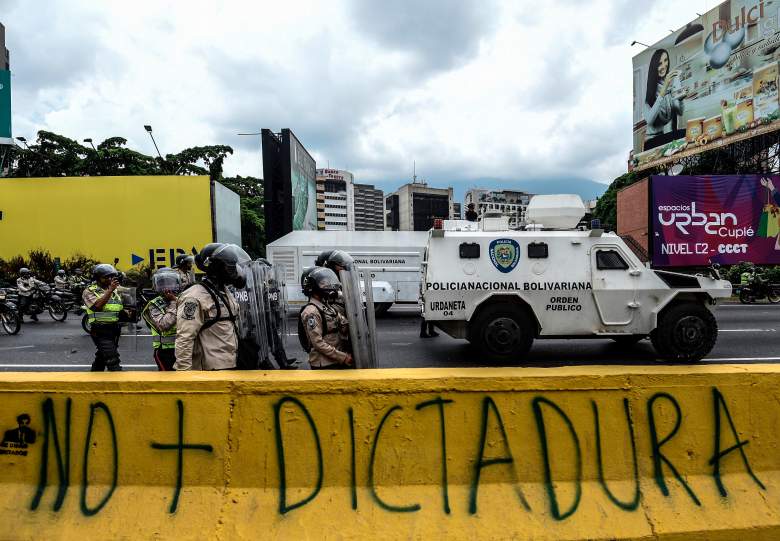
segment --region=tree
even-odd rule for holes
[[[616,178],[610,185],[598,201],[593,213],[594,217],[599,219],[605,229],[617,230],[617,192],[623,188],[632,184],[638,180],[634,172],[630,172]]]
[[[260,257],[265,255],[265,231],[264,196],[262,180],[254,177],[244,177],[239,176],[223,178],[219,181],[228,188],[237,193],[241,200],[241,224],[243,248],[253,257]]]

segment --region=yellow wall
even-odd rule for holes
[[[205,176],[133,176],[121,177],[14,178],[0,180],[0,257],[5,258],[26,254],[32,249],[43,249],[64,260],[79,253],[110,264],[119,257],[118,268],[125,270],[133,266],[133,254],[142,259],[141,264],[149,264],[151,255],[157,267],[171,264],[171,249],[175,258],[177,248],[191,254],[193,247],[197,249],[212,241],[210,190],[210,179]]]
[[[780,539],[780,367],[774,365],[673,367],[593,367],[550,369],[433,369],[348,372],[234,372],[175,374],[0,374],[0,433],[16,428],[16,415],[28,413],[38,438],[26,448],[0,446],[0,539],[252,539],[652,539]],[[54,434],[49,422],[48,461],[43,463],[46,419],[53,411],[67,483],[60,483]],[[70,405],[70,463],[64,458]],[[179,419],[185,447],[178,469]],[[171,509],[180,470],[181,488],[175,510]],[[442,459],[442,426],[446,434],[446,459]],[[595,407],[598,411],[600,439],[596,435]],[[117,438],[114,446],[109,415]],[[44,463],[48,482],[41,481]]]

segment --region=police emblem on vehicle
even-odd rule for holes
[[[490,259],[493,264],[500,272],[507,273],[513,270],[518,264],[520,253],[520,246],[514,239],[496,239],[491,242],[489,246],[489,253]]]

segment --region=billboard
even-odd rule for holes
[[[780,103],[778,88],[780,49],[780,3],[770,0],[730,0],[723,3],[633,58],[633,167],[639,170],[664,164],[683,157],[738,141],[780,128]]]
[[[750,262],[758,264],[780,264],[780,176],[740,175],[720,176],[655,176],[651,177],[650,222],[652,265],[658,267],[704,266],[710,263],[731,264]]]
[[[173,266],[177,255],[200,249],[212,240],[211,186],[209,176],[134,176],[112,177],[0,178],[0,258],[9,259],[36,249],[46,250],[63,261],[77,253],[111,264],[116,260],[120,271],[139,265],[156,267]],[[101,216],[100,209],[104,209],[105,217]]]
[[[290,129],[284,129],[279,133],[274,133],[268,129],[262,129],[262,138],[263,173],[264,181],[264,206],[266,222],[266,241],[271,242],[295,230],[317,230],[316,173],[316,163]]]
[[[289,144],[290,162],[290,178],[293,201],[293,230],[317,230],[316,185],[316,165],[315,161],[290,130],[283,130],[283,145]]]
[[[13,144],[11,125],[11,82],[10,71],[6,70],[0,70],[0,144]]]

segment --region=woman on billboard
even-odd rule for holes
[[[644,117],[647,123],[646,137],[644,150],[648,150],[662,145],[684,136],[684,132],[677,129],[677,116],[683,114],[684,106],[681,98],[674,97],[672,88],[674,79],[679,76],[679,70],[670,70],[670,57],[667,51],[663,49],[659,49],[654,52],[649,64],[647,82],[647,88],[644,109]]]

